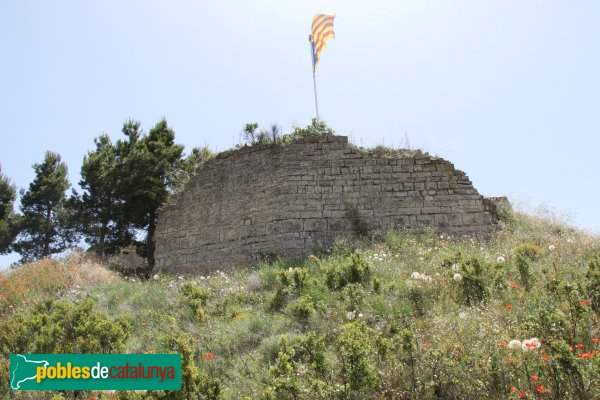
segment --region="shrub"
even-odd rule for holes
[[[369,328],[363,321],[356,321],[341,326],[337,344],[337,350],[340,363],[340,368],[339,373],[343,386],[344,398],[348,398],[351,393],[360,393],[363,398],[366,390],[375,388],[377,384],[377,376],[373,362],[373,356],[374,348],[372,340],[376,336],[376,332]]]
[[[200,288],[189,282],[185,282],[181,289],[182,295],[186,298],[189,306],[192,310],[195,316],[198,321],[202,321],[205,319],[206,315],[204,308],[206,306],[207,302],[210,297],[210,291],[204,288]]]
[[[591,257],[587,263],[588,269],[585,276],[587,280],[586,287],[586,291],[588,296],[591,301],[591,305],[592,309],[596,312],[596,314],[600,315],[600,252]]]
[[[334,290],[338,290],[351,283],[359,283],[361,284],[368,283],[370,278],[371,272],[368,263],[360,253],[356,252],[351,254],[349,262],[341,264],[337,263],[332,264],[326,271],[326,282],[328,287]]]
[[[484,302],[487,295],[487,291],[484,280],[484,274],[482,262],[477,257],[472,257],[462,263],[463,279],[463,293],[464,299],[467,305],[479,305]]]
[[[287,311],[295,318],[301,322],[305,323],[309,318],[315,310],[314,305],[312,299],[308,296],[302,296],[292,303],[287,307]]]
[[[357,208],[349,201],[344,201],[345,216],[350,222],[352,226],[354,232],[356,236],[360,238],[365,237],[368,233],[368,227],[366,223],[362,218]]]

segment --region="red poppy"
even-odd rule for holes
[[[149,323],[148,325],[148,322],[143,322],[143,327],[148,327]]]
[[[599,338],[592,338],[592,341],[597,344],[600,340]]]
[[[426,342],[425,345],[425,347],[429,348],[430,346],[431,348],[431,343],[430,342]]]
[[[511,281],[510,286],[512,289],[517,289],[518,287],[518,285],[516,283],[512,282]]]
[[[519,390],[515,387],[511,387],[510,390],[512,392]]]
[[[214,354],[209,352],[208,354],[207,352],[207,357],[210,359],[214,358]]]
[[[507,310],[512,310],[512,305],[508,304],[505,306],[506,311]]]
[[[579,344],[575,346],[577,349],[583,349],[584,347],[584,345],[583,344]]]
[[[591,301],[589,300],[582,300],[580,303],[581,306],[587,306],[591,304]]]
[[[207,356],[203,356],[201,357],[202,361],[205,361],[209,358]]]
[[[533,375],[530,377],[532,381],[536,381],[540,378],[536,375]]]
[[[589,359],[591,357],[591,353],[590,352],[584,353],[582,353],[577,355],[583,359]]]
[[[117,298],[118,301],[122,301],[122,297],[120,294]]]
[[[507,343],[503,342],[502,342],[498,345],[501,347],[507,347],[508,345]]]
[[[525,395],[521,392],[519,391],[517,394],[518,397],[521,398],[525,397]]]
[[[545,391],[545,387],[542,385],[538,385],[540,386],[536,386],[536,391],[540,393],[544,393]]]

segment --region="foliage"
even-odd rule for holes
[[[128,120],[123,127],[123,132],[128,140],[119,140],[116,144],[118,166],[117,171],[122,180],[123,198],[127,220],[136,228],[146,230],[146,239],[143,255],[147,257],[149,270],[154,267],[154,252],[155,248],[154,235],[156,228],[157,209],[169,198],[171,181],[167,180],[171,172],[180,165],[184,147],[175,143],[175,133],[168,125],[166,120],[162,119],[146,135],[142,133],[139,122]]]
[[[0,339],[2,356],[6,358],[12,353],[102,353],[123,352],[129,333],[129,327],[127,322],[121,319],[112,322],[103,314],[93,310],[93,302],[89,300],[82,301],[79,305],[66,302],[48,300],[35,306],[31,312],[16,314],[0,322]]]
[[[284,134],[281,127],[276,124],[271,125],[269,129],[259,129],[259,123],[247,123],[242,130],[242,138],[246,143],[251,145],[270,144],[280,145],[292,143],[300,138],[309,137],[317,137],[330,135],[334,135],[334,130],[328,126],[326,122],[313,118],[310,124],[303,128],[294,125],[291,133]]]
[[[21,195],[21,210],[23,215],[19,235],[13,248],[21,255],[23,261],[35,260],[63,251],[73,243],[75,239],[71,224],[72,220],[69,215],[69,211],[66,205],[65,191],[70,187],[67,178],[67,165],[62,162],[59,154],[47,151],[44,160],[41,164],[34,164],[35,178],[30,184],[28,190]]]
[[[19,226],[18,216],[14,213],[13,204],[16,198],[16,187],[10,183],[10,179],[2,174],[1,167],[0,170],[0,255],[10,251],[10,247],[14,239],[18,233],[18,224]]]
[[[212,272],[193,277],[173,276],[161,272],[147,282],[128,277],[96,283],[81,283],[81,262],[41,261],[8,271],[0,285],[0,294],[28,287],[27,293],[5,304],[0,320],[0,346],[9,343],[11,350],[26,349],[41,335],[24,330],[32,313],[46,314],[52,323],[69,333],[77,323],[71,311],[88,301],[94,301],[84,315],[110,315],[109,322],[128,325],[123,353],[180,353],[183,357],[184,386],[182,392],[119,392],[114,395],[123,399],[310,399],[519,399],[592,399],[600,397],[600,320],[596,310],[600,241],[597,237],[516,213],[514,223],[485,242],[470,238],[448,238],[446,234],[403,232],[388,232],[363,241],[338,243],[330,252],[300,260],[286,261],[281,259],[255,267]],[[535,243],[540,250],[528,258],[532,284],[527,292],[521,280],[515,250],[521,243]],[[111,399],[108,393],[84,392],[79,398]],[[24,392],[13,392],[15,399],[35,398]],[[5,363],[0,366],[2,383],[9,372]],[[54,342],[64,341],[59,332],[50,334]],[[49,308],[45,300],[60,297]],[[45,284],[36,287],[37,274]],[[0,400],[9,396],[2,391]],[[196,310],[203,310],[199,319]]]
[[[354,232],[357,237],[361,238],[366,236],[369,231],[368,226],[364,220],[360,215],[358,209],[350,201],[344,202],[345,214],[346,218],[350,221]]]
[[[352,283],[368,283],[371,274],[369,264],[360,253],[356,252],[351,254],[350,259],[340,263],[332,263],[326,270],[326,282],[328,287],[334,290],[338,290]]]
[[[520,243],[515,249],[515,263],[518,269],[520,275],[521,281],[527,291],[531,290],[532,282],[532,278],[530,268],[531,263],[537,259],[541,250],[538,246],[531,243]]]
[[[463,293],[465,301],[468,305],[479,305],[485,301],[487,295],[487,291],[484,279],[484,267],[481,261],[477,257],[473,257],[463,262],[462,267],[464,272],[463,277]]]
[[[131,224],[125,215],[123,194],[127,189],[122,186],[121,171],[117,168],[118,160],[116,149],[108,136],[104,134],[94,139],[96,149],[85,156],[82,164],[80,185],[83,191],[80,196],[74,191],[69,203],[76,211],[78,229],[96,254],[103,258],[108,254],[114,254],[122,247],[132,242],[134,235]]]

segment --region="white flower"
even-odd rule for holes
[[[554,247],[556,246],[552,244],[548,247],[549,251],[554,251],[556,247]]]
[[[422,279],[421,278],[421,274],[418,272],[413,272],[411,275],[411,279],[418,280]]]
[[[427,275],[423,274],[421,277],[422,280],[427,282],[429,283],[433,282],[433,281],[432,277]]]
[[[498,256],[496,262],[502,264],[506,262],[504,261],[506,261],[504,256]]]
[[[157,274],[155,274],[153,277],[154,280],[157,280],[161,277]]]
[[[459,264],[453,264],[451,267],[452,271],[456,272],[460,271],[461,268]]]
[[[467,312],[461,311],[462,312],[459,312],[458,316],[460,317],[458,318],[465,319],[466,319],[468,315]]]
[[[459,273],[455,273],[453,276],[453,280],[456,282],[460,282],[464,279],[463,278]]]
[[[516,339],[515,339],[508,341],[508,346],[506,346],[510,349],[520,349],[522,345],[521,341]]]
[[[355,311],[350,311],[346,313],[346,317],[349,321],[350,320],[354,319],[355,315]]]
[[[361,314],[360,312],[358,315],[359,318],[362,318],[363,316],[362,312]]]
[[[523,352],[526,352],[535,350],[541,347],[541,343],[538,338],[533,337],[522,342],[522,348]]]
[[[178,280],[182,280],[185,278],[182,276],[178,276],[178,278],[177,276]]]

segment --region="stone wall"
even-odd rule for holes
[[[495,221],[484,209],[483,201],[465,174],[443,159],[421,154],[402,157],[392,157],[364,152],[347,143],[347,137],[330,136],[318,138],[307,138],[289,145],[258,145],[224,153],[205,165],[191,180],[185,190],[160,210],[156,236],[156,260],[158,268],[179,273],[196,273],[254,263],[259,255],[274,253],[286,256],[307,255],[312,249],[330,244],[338,237],[352,237],[354,233],[352,222],[347,216],[349,209],[354,209],[369,230],[417,228],[426,225],[435,226],[439,231],[455,235],[470,234],[485,236],[493,231]]]

